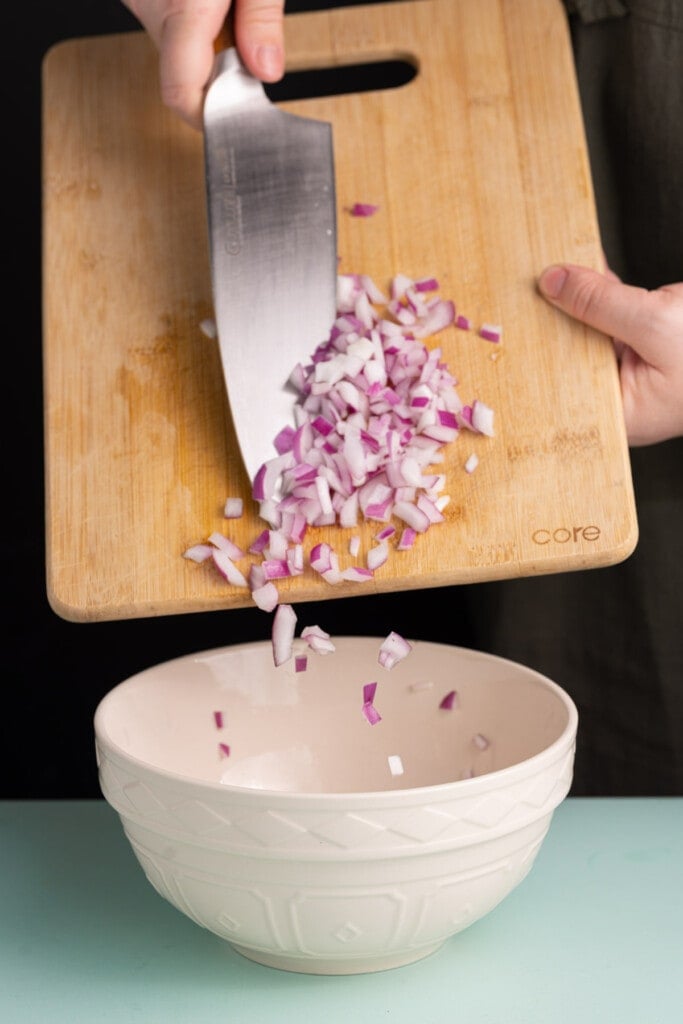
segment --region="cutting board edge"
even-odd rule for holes
[[[471,567],[406,577],[403,592],[416,592],[485,583],[609,568],[626,560],[633,554],[638,542],[637,522],[634,517],[632,531],[617,544],[590,557],[584,553],[550,556],[537,562],[525,561],[523,572],[518,561]],[[132,597],[126,603],[77,605],[60,596],[58,589],[48,581],[47,596],[51,608],[57,616],[69,622],[80,623],[99,622],[245,609],[258,609],[249,594],[234,587],[231,592],[164,600],[139,601]],[[296,589],[280,593],[280,603],[297,604],[380,596],[396,592],[396,586],[388,579],[385,586],[380,576],[371,584],[344,585],[342,589],[333,585],[312,580],[296,585]]]

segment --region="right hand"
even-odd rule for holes
[[[214,45],[233,2],[235,43],[245,65],[254,76],[265,82],[279,81],[284,72],[284,55],[283,32],[284,0],[121,0],[144,26],[159,51],[160,90],[163,103],[194,127],[201,131],[204,93],[214,65]]]

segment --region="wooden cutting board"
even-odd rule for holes
[[[486,321],[504,326],[501,345],[450,327],[439,339],[463,401],[478,397],[495,409],[496,437],[463,435],[448,448],[446,521],[420,537],[410,553],[393,553],[371,583],[328,585],[310,570],[280,585],[281,600],[297,602],[599,567],[625,559],[636,545],[637,527],[616,366],[610,342],[551,309],[535,292],[534,278],[547,263],[563,259],[600,267],[601,249],[567,26],[560,0],[416,0],[287,16],[286,33],[289,70],[399,58],[415,64],[419,73],[404,87],[282,104],[287,110],[333,122],[337,172],[340,271],[367,273],[384,288],[395,273],[439,278],[442,293],[478,326]],[[61,42],[44,62],[44,362],[47,487],[47,588],[52,607],[62,617],[78,621],[149,616],[249,606],[249,592],[226,584],[209,566],[189,562],[181,553],[219,528],[245,547],[263,527],[240,462],[222,381],[218,349],[199,327],[212,314],[201,137],[160,106],[156,53],[142,32]],[[329,539],[347,566],[349,531],[329,527],[310,531],[307,542]],[[226,522],[221,514],[227,496],[243,496],[247,510],[242,520]],[[357,200],[380,206],[372,218],[352,218],[347,209]],[[378,527],[363,525],[361,561]],[[462,466],[473,451],[481,462],[470,476]]]

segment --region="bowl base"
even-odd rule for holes
[[[391,955],[372,956],[355,959],[344,959],[309,956],[295,957],[270,953],[230,943],[231,947],[238,953],[246,958],[265,966],[285,971],[318,975],[348,975],[370,973],[393,969],[417,962],[433,954],[445,943],[443,939],[431,945]]]

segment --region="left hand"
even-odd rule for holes
[[[539,290],[548,301],[571,316],[613,338],[617,353],[627,433],[630,446],[650,445],[683,435],[683,282],[667,285],[652,291],[624,284],[610,272],[604,274],[579,266],[564,264],[545,268],[539,279]]]

